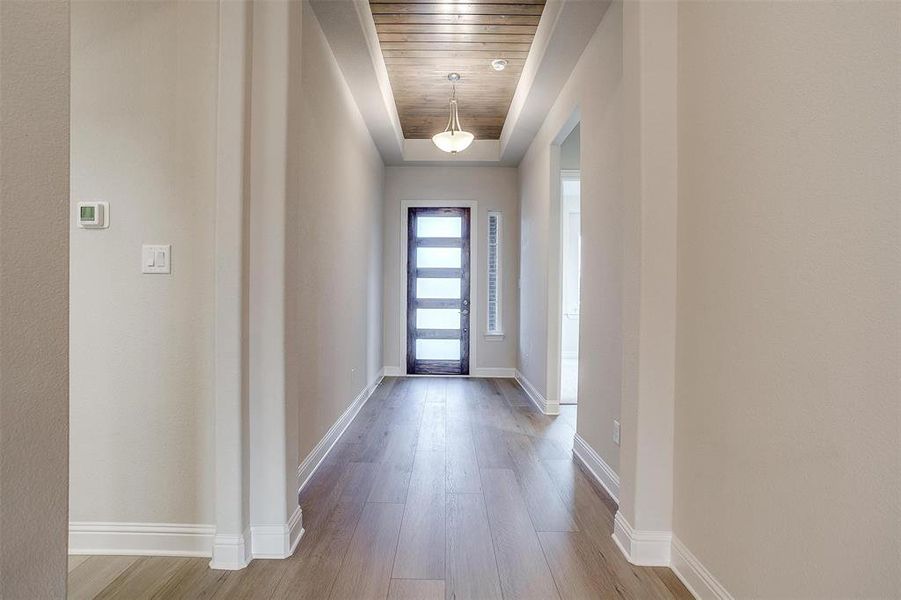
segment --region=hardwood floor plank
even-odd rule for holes
[[[353,461],[359,461],[367,438],[371,430],[379,420],[387,398],[396,395],[405,395],[405,389],[408,384],[406,380],[395,378],[385,378],[345,431],[326,458],[325,464],[343,463]]]
[[[179,565],[174,575],[166,582],[156,588],[151,597],[154,600],[199,600],[212,598],[232,572],[220,570],[213,570],[209,568],[209,559],[205,558],[189,559],[179,559]]]
[[[558,416],[549,416],[542,413],[531,403],[525,392],[515,380],[500,379],[495,382],[495,386],[511,407],[511,413],[521,431],[532,438],[533,446],[541,459],[566,459],[571,456],[572,442],[575,430],[571,422]]]
[[[91,557],[88,555],[69,555],[68,558],[67,570],[70,573],[78,566]]]
[[[392,576],[397,579],[441,579],[445,575],[445,429],[444,406],[442,401],[427,404],[424,415],[408,493]]]
[[[391,582],[388,596],[388,600],[445,600],[445,582],[442,580],[413,580],[393,579]]]
[[[326,466],[321,467],[313,476],[310,481],[299,493],[299,501],[303,515],[304,526],[307,531],[315,531],[319,524],[327,515],[340,493],[342,480],[351,463],[330,463]]]
[[[639,599],[652,598],[668,598],[669,594],[665,590],[663,585],[650,569],[634,566],[627,561],[611,538],[616,505],[607,494],[598,489],[581,470],[575,461],[571,459],[567,461],[543,461],[543,465],[557,485],[558,492],[574,517],[579,528],[597,549],[607,570],[611,573],[616,588],[622,597]]]
[[[444,454],[446,447],[446,424],[445,407],[443,401],[427,404],[423,412],[416,451],[416,460],[418,460],[421,454]]]
[[[99,600],[105,600],[109,598],[128,598],[132,600],[149,600],[157,590],[167,585],[170,579],[175,576],[185,560],[177,557],[156,557],[152,559],[147,557],[141,557],[124,570],[119,576],[105,587],[95,598]]]
[[[446,469],[446,489],[448,493],[481,493],[481,483],[479,473],[479,466],[471,425],[465,420],[449,418],[447,424]]]
[[[404,508],[402,504],[376,503],[367,503],[360,518],[337,578],[328,597],[335,600],[384,600],[389,590],[392,569]]]
[[[478,379],[481,391],[478,418],[480,424],[507,433],[525,433],[518,424],[513,411],[494,381],[485,379]]]
[[[694,600],[694,596],[669,567],[651,567],[650,569],[666,588],[673,598],[680,600]]]
[[[283,600],[307,599],[312,600],[327,597],[339,573],[353,535],[363,512],[363,504],[345,498],[340,501],[325,525],[321,534],[314,540],[302,542],[296,555],[290,559],[292,563],[272,595],[272,599]]]
[[[445,402],[448,380],[447,378],[438,377],[427,379],[428,383],[428,389],[426,401],[429,403],[439,403],[443,404]]]
[[[415,427],[411,426],[398,427],[396,431],[392,432],[388,444],[384,460],[380,463],[377,477],[368,501],[375,502],[404,503],[408,492],[409,484],[418,438],[419,422]]]
[[[446,521],[447,525],[447,559],[446,578],[447,598],[455,600],[500,600],[502,596],[492,538],[482,494],[452,494],[447,497]]]
[[[622,595],[623,590],[617,588],[613,580],[613,575],[604,568],[604,559],[593,544],[587,538],[584,532],[538,532],[539,539],[558,589],[563,600],[581,600],[587,598],[616,598]]]
[[[578,531],[573,518],[564,504],[552,480],[540,462],[529,436],[518,434],[507,434],[504,439],[514,467],[514,472],[534,527],[536,531]]]
[[[505,444],[503,438],[503,432],[494,428],[475,425],[472,425],[473,441],[476,452],[477,459],[480,469],[504,468],[512,469],[513,465]]]
[[[415,425],[419,417],[414,407],[425,400],[428,387],[428,380],[405,382],[396,393],[391,395],[382,403],[378,417],[371,425],[363,440],[359,445],[359,453],[350,460],[354,462],[368,462],[377,463],[383,461],[388,448],[388,443],[394,431],[405,424]]]
[[[396,395],[387,399],[382,409],[381,433],[386,441],[379,467],[379,471],[368,502],[384,502],[403,503],[406,498],[417,445],[428,388],[424,386],[413,387],[403,384]]]
[[[534,408],[531,401],[516,381],[511,379],[498,379],[494,381],[494,385],[499,392],[506,398],[509,404],[518,408],[525,409],[530,409]]]
[[[470,419],[477,411],[482,388],[481,379],[471,378],[462,378],[449,381],[447,389],[446,400],[446,404],[448,415],[454,415],[466,419]]]
[[[374,463],[347,463],[334,466],[328,470],[332,473],[327,481],[323,480],[321,485],[305,491],[299,496],[304,515],[305,528],[315,531],[324,520],[328,518],[331,512],[341,498],[352,498],[362,505],[370,494],[378,471],[378,465]],[[313,518],[307,520],[307,509],[311,512]],[[311,539],[308,532],[305,536],[305,540]]]
[[[589,537],[609,537],[612,533],[614,516],[618,506],[608,495],[597,488],[581,470],[575,460],[571,458],[566,460],[541,460],[541,465],[548,474],[565,506],[573,516],[579,529],[588,533]]]
[[[253,600],[270,598],[289,569],[289,560],[253,560],[244,570],[234,572],[226,577],[213,596],[214,600]],[[129,597],[122,596],[123,600]]]
[[[513,471],[509,469],[482,469],[482,483],[489,523],[495,550],[499,575],[504,597],[508,598],[545,600],[559,597],[552,577]]]
[[[549,423],[542,423],[540,427],[536,427],[537,433],[532,436],[534,446],[539,458],[543,460],[554,459],[567,459],[571,457],[575,430],[564,420],[557,417],[550,417],[536,413],[529,413],[523,418],[534,423],[536,420],[547,421]]]
[[[448,382],[446,405],[446,489],[448,493],[477,493],[481,491],[478,460],[469,416],[471,408],[475,406],[475,398],[479,389],[466,380],[456,379]]]
[[[291,564],[272,596],[273,600],[315,600],[327,597],[340,570],[377,474],[377,465],[369,463],[352,463],[347,466],[341,481],[337,487],[339,491],[337,499],[332,495],[327,501],[333,502],[327,516],[317,527],[306,534],[294,556],[290,560]]]
[[[513,468],[503,437],[505,433],[522,433],[521,429],[517,426],[508,405],[497,389],[490,381],[483,379],[477,379],[476,383],[478,387],[478,394],[475,399],[476,406],[470,417],[471,426],[478,463],[480,468]]]
[[[93,599],[135,562],[141,557],[131,556],[91,556],[70,573],[68,577],[68,599],[73,600],[89,600]]]

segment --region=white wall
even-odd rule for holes
[[[72,322],[72,521],[213,524],[213,332],[217,134],[218,4],[210,2],[94,2],[73,4],[73,200],[96,199],[111,202],[111,229],[91,231],[72,228],[71,310],[80,317]],[[308,3],[265,3],[254,6],[253,59],[248,81],[252,94],[246,162],[251,175],[244,190],[228,191],[247,195],[245,266],[233,266],[247,280],[245,389],[249,404],[242,428],[249,441],[234,440],[250,474],[250,504],[229,513],[229,536],[242,533],[234,518],[255,526],[284,525],[297,506],[297,467],[344,410],[377,377],[381,369],[383,164]],[[140,243],[172,243],[173,271],[169,276],[140,275]],[[240,86],[222,89],[241,95]]]
[[[213,523],[212,387],[213,243],[216,139],[217,4],[209,2],[109,2],[72,2],[72,84],[71,201],[101,200],[110,202],[111,227],[106,230],[82,230],[71,224],[71,439],[71,521],[179,523]],[[172,275],[141,275],[141,243],[172,244]]]
[[[569,134],[561,145],[560,152],[560,165],[561,169],[572,170],[578,170],[580,166],[581,136],[581,129],[578,124],[573,131]]]
[[[72,311],[81,317],[72,323],[72,522],[213,523],[213,300],[218,34],[218,11],[216,3],[175,2],[137,3],[102,2],[73,4],[73,200],[97,199],[111,202],[111,228],[99,231],[72,230]],[[248,148],[250,211],[248,218],[249,362],[249,465],[253,492],[250,519],[252,525],[283,524],[297,506],[297,467],[354,398],[375,380],[381,368],[383,164],[308,3],[274,3],[255,7],[255,59],[250,76],[256,110],[248,115],[255,133]],[[140,275],[140,242],[172,243],[174,272],[169,276]]]
[[[297,111],[300,55],[298,51],[302,23],[299,3],[279,0],[252,3],[251,89],[248,162],[249,166],[248,251],[248,349],[250,500],[250,515],[254,552],[274,557],[283,556],[293,539],[284,539],[285,526],[299,510],[292,471],[297,455],[298,433],[296,427],[297,397],[289,391],[290,380],[289,313],[288,278],[291,258],[290,247],[289,195],[296,192],[291,186],[291,175],[296,171]]]
[[[473,312],[470,330],[475,346],[475,362],[471,364],[471,373],[477,374],[476,370],[489,368],[512,369],[516,367],[517,329],[519,309],[517,282],[519,271],[519,211],[517,199],[517,173],[515,168],[493,167],[388,167],[386,171],[384,211],[384,357],[386,367],[393,367],[405,372],[406,362],[401,343],[405,316],[405,276],[402,272],[402,252],[401,219],[403,202],[425,200],[478,201],[478,232],[473,232],[472,243],[480,263],[473,268],[473,277],[478,279],[477,295],[472,298]],[[486,337],[487,321],[487,210],[502,211],[502,319],[504,334],[503,339]]]
[[[289,342],[296,350],[296,382],[288,386],[298,395],[299,460],[303,459],[356,397],[375,380],[382,366],[382,194],[385,168],[312,9],[305,2],[303,17],[300,120],[299,125],[299,168],[292,181],[297,193],[289,200],[289,219],[296,271],[289,273],[289,295],[295,296],[294,319],[289,320]]]
[[[679,9],[679,170],[678,315],[674,533],[736,598],[895,598],[901,596],[901,470],[899,333],[901,329],[901,142],[898,125],[901,120],[901,3],[680,3]]]
[[[560,158],[553,158],[552,145],[563,142],[558,137],[576,112],[580,113],[582,263],[578,432],[614,470],[619,464],[618,448],[612,441],[612,421],[619,418],[623,359],[622,342],[622,283],[623,233],[621,95],[622,61],[622,5],[614,3],[608,10],[519,167],[519,183],[522,217],[522,275],[519,368],[537,389],[547,397],[558,390],[548,390],[548,260],[557,260],[557,254],[551,255],[552,228],[559,227],[559,206],[551,191],[560,185],[556,174],[552,174],[552,163]]]
[[[69,3],[57,2],[0,2],[0,597],[8,599],[61,599],[66,597],[67,443],[68,314],[67,291],[68,271]]]

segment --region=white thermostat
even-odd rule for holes
[[[83,228],[92,229],[107,228],[109,225],[109,206],[107,202],[79,202],[77,206],[77,219],[78,227]]]

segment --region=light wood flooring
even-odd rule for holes
[[[582,599],[605,598],[647,599],[692,598],[668,568],[635,568],[625,560],[611,538],[615,504],[591,483],[571,457],[575,407],[565,407],[560,417],[547,417],[536,410],[513,380],[446,378],[385,378],[301,494],[305,535],[293,557],[285,560],[255,560],[243,571],[210,571],[207,559],[156,557],[70,557],[69,598],[121,598],[131,600],[156,598],[351,599]]]

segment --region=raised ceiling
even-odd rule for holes
[[[369,0],[404,136],[408,140],[429,138],[445,129],[448,117],[448,99],[452,90],[446,76],[452,71],[462,75],[457,90],[460,118],[464,128],[475,134],[476,139],[499,139],[518,82],[544,7],[545,0]],[[509,63],[503,71],[494,71],[491,60],[505,58]]]

